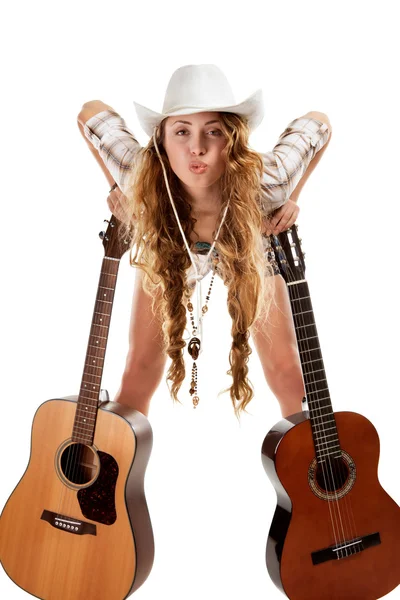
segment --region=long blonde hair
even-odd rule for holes
[[[262,217],[260,197],[263,166],[262,156],[248,147],[249,129],[247,120],[237,114],[220,112],[221,130],[227,141],[223,151],[226,163],[225,173],[220,178],[222,203],[214,237],[229,198],[230,205],[216,245],[219,255],[218,268],[228,289],[227,305],[232,321],[232,343],[229,357],[230,369],[226,372],[233,377],[233,384],[219,393],[229,392],[236,416],[239,417],[254,396],[252,385],[248,378],[248,359],[252,351],[249,345],[250,328],[261,318],[261,323],[266,323],[274,294],[275,279],[272,275],[272,268],[265,260],[262,241]],[[186,343],[183,338],[187,322],[187,303],[193,292],[186,283],[186,271],[191,264],[167,191],[159,158],[152,137],[146,146],[139,150],[128,181],[125,193],[132,238],[130,249],[130,265],[144,270],[143,288],[152,298],[152,312],[159,321],[163,334],[164,350],[172,361],[167,373],[166,382],[172,381],[170,392],[174,401],[180,402],[177,395],[185,378],[184,350]],[[165,119],[159,124],[156,140],[166,171],[171,192],[183,231],[188,241],[196,222],[191,213],[191,205],[178,178],[171,168],[163,143],[165,128]],[[126,230],[123,226],[120,237],[126,237]],[[155,293],[161,285],[162,295]]]

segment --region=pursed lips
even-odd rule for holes
[[[192,161],[189,163],[189,167],[204,167],[208,166],[207,164],[201,161]]]

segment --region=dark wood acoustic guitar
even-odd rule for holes
[[[119,221],[112,215],[106,231],[100,233],[105,251],[102,264],[79,394],[45,401],[36,411],[32,424],[31,455],[25,472],[5,505],[0,521],[0,558],[7,575],[26,592],[44,600],[120,600],[126,598],[140,587],[151,572],[154,556],[154,539],[144,491],[144,477],[153,442],[151,425],[145,415],[126,406],[108,400],[108,392],[100,389],[120,258],[129,247],[129,238],[123,244],[118,241]]]
[[[305,271],[304,257],[296,226],[278,235],[273,245],[282,275],[286,281],[293,315],[306,393],[303,403],[303,411],[282,419],[267,434],[262,445],[262,463],[277,493],[277,505],[269,533],[266,551],[266,561],[269,574],[276,586],[291,600],[375,600],[386,595],[400,583],[400,508],[381,486],[377,476],[379,456],[379,437],[372,423],[362,415],[352,412],[333,412]]]

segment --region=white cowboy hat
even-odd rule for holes
[[[229,112],[238,114],[247,118],[250,130],[253,131],[261,122],[264,116],[264,110],[262,90],[259,89],[242,102],[237,105],[230,85],[224,73],[215,64],[201,64],[199,65],[186,65],[175,70],[169,81],[165,95],[162,113],[156,112],[140,104],[134,102],[135,109],[142,129],[151,137],[155,128],[165,117],[203,112]]]

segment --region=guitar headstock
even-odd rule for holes
[[[295,224],[287,230],[271,238],[271,243],[274,250],[281,273],[287,283],[305,279],[305,263],[304,259],[305,255],[302,250],[301,245],[301,238],[299,238],[297,232],[298,226]],[[275,241],[279,239],[279,244]]]
[[[100,239],[102,239],[103,245],[106,257],[120,259],[127,250],[129,249],[132,238],[133,231],[132,226],[121,241],[118,231],[121,226],[122,228],[122,224],[112,213],[111,220],[106,219],[103,221],[108,223],[107,231],[101,231],[99,234]]]

